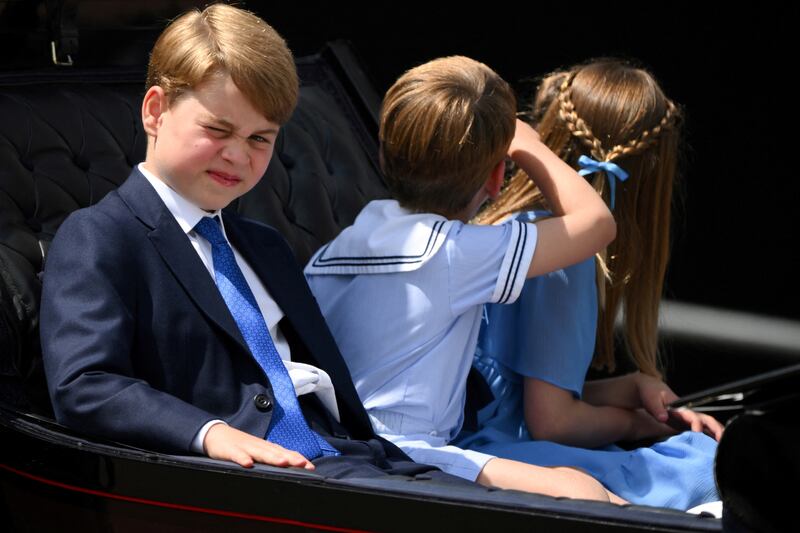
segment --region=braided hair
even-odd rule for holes
[[[615,370],[615,320],[621,308],[624,318],[622,339],[627,354],[639,371],[661,378],[657,336],[658,312],[669,253],[669,231],[673,184],[676,176],[681,110],[664,95],[654,78],[646,71],[619,60],[601,59],[545,76],[540,83],[531,109],[523,114],[538,130],[544,143],[571,166],[577,169],[579,156],[588,155],[600,162],[614,162],[626,170],[631,178],[618,184],[614,214],[617,221],[617,239],[597,255],[599,308],[597,334],[593,366]],[[510,179],[498,198],[477,216],[477,223],[495,223],[518,211],[548,207],[542,194],[524,172],[518,170]],[[604,171],[587,176],[600,195],[609,203],[608,177]]]

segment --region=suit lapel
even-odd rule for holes
[[[371,427],[358,397],[348,369],[318,308],[307,284],[295,262],[289,258],[284,244],[280,242],[268,231],[247,231],[242,220],[225,213],[225,226],[227,236],[264,284],[308,350],[311,360],[305,362],[325,370],[331,378],[339,402],[340,412],[346,405],[350,412],[367,431],[371,432]]]
[[[215,283],[182,229],[151,186],[138,170],[134,169],[131,175],[119,190],[120,195],[138,219],[153,230],[147,236],[172,273],[200,310],[214,323],[247,350],[247,346]]]

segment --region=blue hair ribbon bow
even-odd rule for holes
[[[583,154],[577,161],[581,168],[578,172],[582,177],[599,171],[603,171],[607,173],[610,189],[610,206],[613,211],[615,202],[615,193],[616,179],[622,182],[627,180],[629,176],[621,167],[611,162],[600,162]]]

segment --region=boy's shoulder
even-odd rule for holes
[[[71,212],[60,225],[55,237],[56,240],[65,238],[72,234],[89,232],[96,233],[99,237],[116,233],[125,228],[125,222],[131,220],[130,212],[116,190],[109,193],[97,203]]]
[[[413,271],[418,269],[435,257],[449,261],[479,261],[505,255],[511,250],[512,255],[521,256],[522,248],[535,243],[536,227],[522,221],[510,220],[501,225],[478,225],[450,219],[438,214],[411,211],[403,207],[395,200],[375,200],[365,206],[352,225],[345,229],[332,241],[320,249],[311,259],[306,267],[306,274],[313,275],[336,274],[378,274]]]
[[[455,287],[454,291],[473,290],[478,283],[498,300],[509,299],[528,270],[522,267],[530,261],[536,241],[536,226],[516,221],[497,226],[476,225],[448,219],[438,214],[413,212],[402,207],[394,200],[371,201],[361,212],[353,225],[347,228],[334,240],[320,249],[311,259],[305,269],[306,278],[320,277],[319,284],[328,276],[389,274],[396,284],[406,275],[410,274],[437,290]],[[494,286],[501,278],[502,286],[494,290]]]
[[[244,231],[257,234],[262,238],[267,240],[276,244],[289,246],[287,241],[277,229],[263,222],[243,216],[233,211],[224,210],[223,217],[226,225],[232,224]]]
[[[111,191],[93,205],[75,210],[67,216],[59,228],[57,236],[67,233],[76,228],[96,227],[103,234],[109,234],[125,230],[136,219],[137,214],[131,206],[133,197],[135,202],[141,202],[143,197],[148,191],[143,186],[145,181],[142,175],[140,180],[132,179],[138,171],[134,170],[117,189]],[[155,197],[155,191],[151,192]]]
[[[432,213],[419,213],[404,208],[396,200],[376,200],[367,204],[358,215],[352,225],[346,228],[332,241],[320,249],[311,259],[306,267],[306,275],[316,275],[387,274],[417,270],[437,254],[454,224],[460,223]]]
[[[275,228],[262,222],[242,216],[235,212],[225,210],[223,216],[226,231],[232,229],[236,235],[246,239],[258,248],[269,247],[271,253],[279,252],[297,266],[294,252],[285,237]]]
[[[119,196],[118,191],[112,191],[96,204],[73,211],[60,225],[47,251],[44,263],[46,275],[44,279],[59,279],[64,276],[70,276],[79,271],[85,275],[89,272],[96,271],[109,279],[124,279],[123,272],[127,271],[139,264],[138,258],[146,237],[146,232],[136,230],[143,225],[137,222]]]

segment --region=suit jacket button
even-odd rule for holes
[[[267,412],[271,410],[273,406],[271,401],[266,394],[257,394],[253,399],[254,403],[256,407],[259,411]]]

